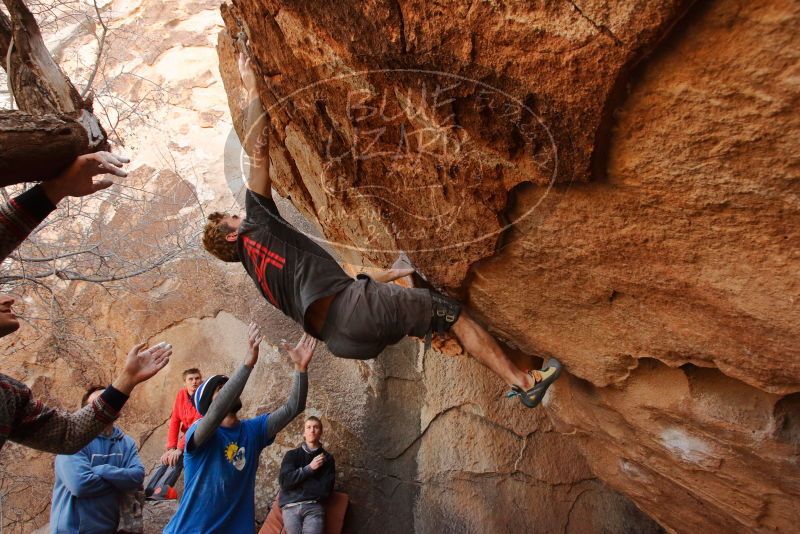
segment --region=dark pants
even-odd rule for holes
[[[318,503],[306,503],[281,509],[286,534],[322,534],[324,530],[324,519],[325,513],[322,504]]]
[[[321,335],[331,353],[341,358],[369,359],[374,358],[388,346],[398,342],[406,336],[424,337],[431,327],[432,315],[432,298],[429,289],[405,288],[397,285],[377,282],[363,275],[359,275],[358,279],[341,291],[331,303],[326,322]]]
[[[181,456],[175,466],[170,466],[161,464],[156,469],[151,476],[145,490],[145,495],[149,498],[165,498],[165,490],[167,486],[174,487],[182,471],[183,465],[183,457]]]

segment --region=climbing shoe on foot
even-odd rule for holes
[[[506,394],[507,398],[519,397],[522,403],[529,408],[534,408],[540,404],[549,386],[560,376],[561,368],[560,362],[556,358],[551,358],[541,370],[537,372],[541,378],[534,386],[526,391],[517,385],[512,386],[512,390]],[[533,372],[528,373],[534,376]]]

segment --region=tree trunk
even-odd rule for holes
[[[46,47],[34,17],[22,0],[3,0],[10,14],[10,28],[13,39],[12,66],[9,76],[16,101],[19,109],[35,114],[55,113],[75,113],[85,106],[78,92],[50,55]]]
[[[42,180],[50,178],[66,167],[77,155],[107,149],[107,134],[91,111],[91,103],[84,100],[48,52],[35,19],[22,0],[3,0],[10,14],[10,18],[0,12],[0,62],[7,73],[14,99],[20,111],[0,111],[0,183],[5,184],[31,180]]]
[[[23,181],[37,181],[50,178],[58,174],[79,155],[92,151],[88,144],[85,126],[78,120],[68,115],[47,115],[37,116],[17,111],[0,111],[0,187]]]

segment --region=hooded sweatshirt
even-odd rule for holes
[[[50,520],[52,534],[72,533],[89,534],[112,533],[116,531],[119,519],[119,500],[122,493],[135,490],[141,487],[144,477],[144,468],[139,458],[135,442],[115,426],[110,436],[100,435],[74,455],[57,455],[55,462],[55,479]]]

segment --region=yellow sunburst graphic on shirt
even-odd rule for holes
[[[228,461],[232,462],[239,448],[238,444],[232,441],[227,447],[225,451],[225,456]]]

